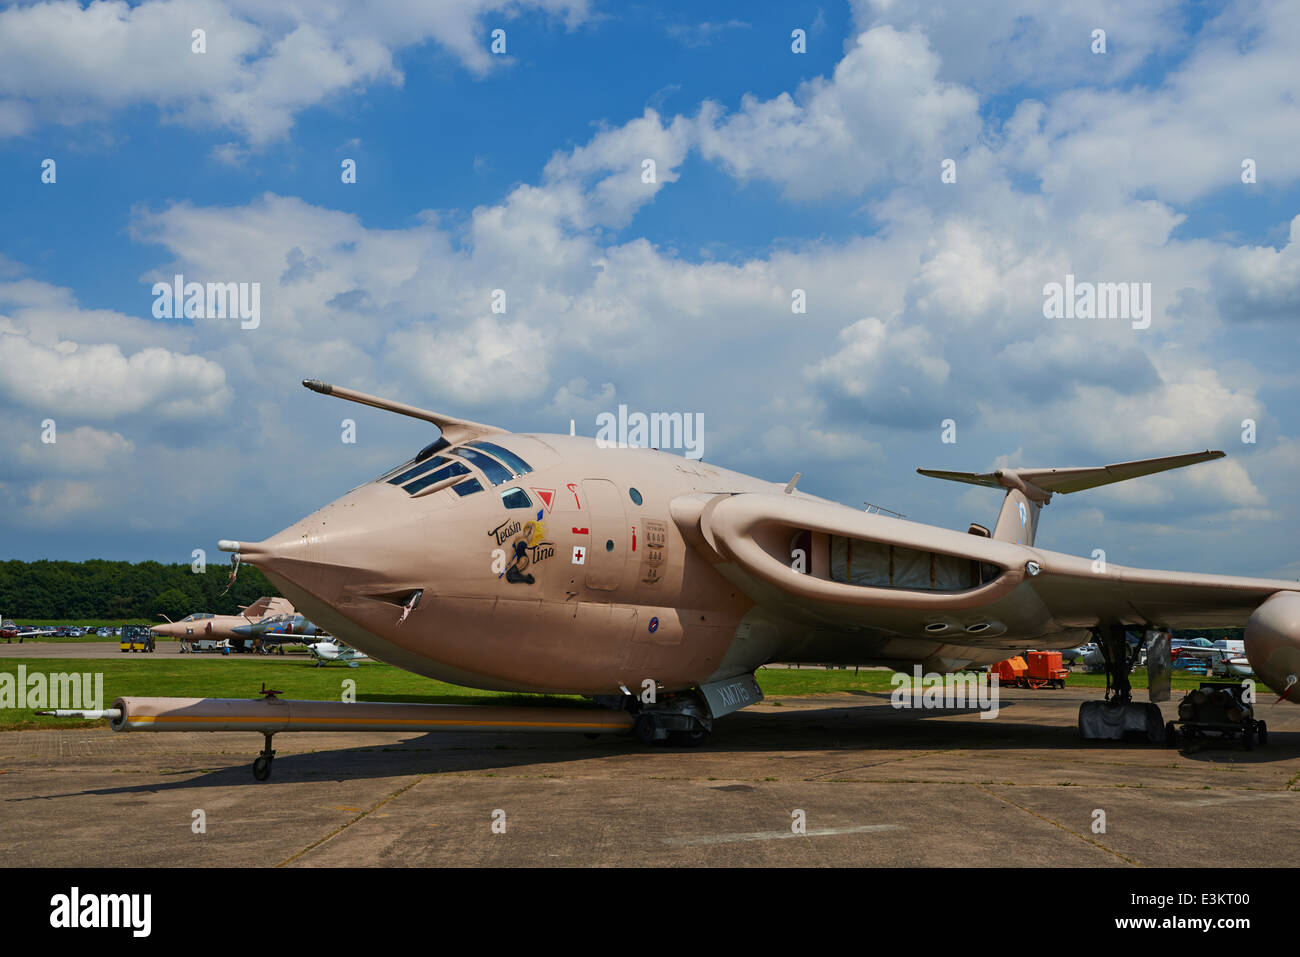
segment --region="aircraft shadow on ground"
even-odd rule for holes
[[[1041,751],[1078,752],[1150,752],[1153,758],[1174,757],[1174,751],[1145,741],[1084,742],[1075,728],[999,718],[940,723],[931,719],[976,714],[976,709],[896,710],[886,707],[860,706],[792,709],[789,714],[741,712],[720,720],[712,738],[696,748],[679,749],[663,745],[643,746],[630,737],[605,735],[593,740],[577,735],[423,733],[389,744],[348,747],[340,734],[340,747],[304,752],[283,752],[275,758],[271,780],[262,784],[251,779],[250,764],[262,745],[259,736],[249,733],[246,758],[226,750],[213,757],[225,767],[201,767],[209,758],[201,753],[192,756],[192,769],[160,768],[171,781],[12,798],[5,803],[48,798],[142,794],[234,785],[261,788],[323,780],[342,781],[407,776],[500,771],[618,756],[659,758],[676,753],[686,756],[729,755],[809,751],[945,751],[992,752]],[[1300,757],[1300,733],[1270,732],[1268,745],[1248,752],[1238,744],[1211,742],[1180,750],[1185,759],[1228,765],[1266,764]],[[188,756],[162,754],[159,761],[173,763]],[[279,746],[289,745],[292,733],[277,736]],[[1014,710],[1014,702],[1002,702],[1002,711]],[[889,696],[864,694],[887,701]]]

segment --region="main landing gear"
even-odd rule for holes
[[[264,733],[265,742],[263,750],[255,759],[252,765],[252,774],[257,781],[265,781],[270,777],[273,759],[276,753],[272,748],[272,734]]]
[[[1093,631],[1105,661],[1107,680],[1105,701],[1087,701],[1080,705],[1078,720],[1080,732],[1085,739],[1121,740],[1127,733],[1139,733],[1152,743],[1159,743],[1165,740],[1165,724],[1158,705],[1150,702],[1142,703],[1132,701],[1132,692],[1129,675],[1146,639],[1130,650],[1124,625],[1112,624]]]

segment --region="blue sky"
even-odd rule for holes
[[[167,124],[156,108],[138,107],[7,143],[0,155],[0,176],[25,186],[6,197],[6,207],[26,228],[3,236],[0,252],[32,267],[32,275],[54,282],[77,268],[89,273],[85,287],[101,306],[130,310],[138,305],[137,275],[154,264],[158,251],[100,231],[67,232],[71,221],[125,224],[135,206],[155,207],[180,198],[202,205],[243,203],[269,191],[356,213],[372,228],[401,228],[412,223],[418,210],[435,209],[462,216],[476,205],[495,202],[516,183],[532,181],[554,151],[586,142],[602,124],[618,125],[641,114],[646,106],[694,111],[702,94],[733,110],[746,92],[766,98],[834,69],[848,22],[848,6],[798,5],[754,11],[749,4],[717,5],[706,22],[735,23],[694,40],[699,13],[687,4],[622,9],[569,29],[535,10],[505,23],[511,65],[478,77],[433,41],[394,51],[404,83],[350,92],[296,114],[292,135],[237,167],[214,158],[213,149],[231,141],[231,131]],[[750,254],[776,238],[846,234],[861,219],[833,201],[787,211],[801,220],[781,236],[769,236],[764,208],[775,196],[769,187],[744,189],[700,163],[669,202],[647,209],[636,228],[654,242],[680,244],[687,253],[707,245]],[[61,186],[55,202],[27,173],[52,152],[60,157]],[[806,57],[766,55],[788,48],[788,23],[820,24]],[[357,159],[364,171],[353,187],[340,184],[338,164],[345,155]],[[705,202],[727,216],[682,215]],[[765,60],[780,69],[755,73],[751,64]]]
[[[0,8],[0,392],[7,457],[0,476],[4,557],[187,559],[192,548],[270,534],[422,445],[428,436],[408,422],[364,417],[357,446],[338,442],[338,414],[296,384],[316,376],[520,430],[594,432],[595,415],[618,407],[705,413],[708,460],[776,480],[803,471],[801,488],[855,505],[867,500],[955,528],[996,515],[997,496],[917,478],[915,466],[1087,465],[1216,446],[1230,452],[1224,463],[1055,502],[1044,518],[1042,545],[1085,554],[1103,546],[1120,562],[1298,577],[1296,320],[1299,307],[1300,119],[1293,62],[1300,20],[1292,4],[1099,3],[1087,12],[1036,2],[622,5],[573,1],[313,4],[299,10],[253,0],[154,0],[149,3],[17,3]],[[266,295],[261,327],[152,318],[151,284],[170,274],[261,283]],[[1042,287],[1072,271],[1085,281],[1152,283],[1154,322],[1139,332],[1123,320],[1051,321],[1042,317]],[[288,484],[270,463],[313,463]],[[509,291],[507,315],[486,308],[493,287]],[[647,188],[638,175],[644,158],[656,159],[658,180]],[[507,56],[490,54],[491,30],[506,29]],[[958,421],[957,444],[939,442],[941,419]],[[207,29],[207,53],[189,51],[192,27]],[[807,291],[808,314],[790,314],[792,289]],[[357,183],[339,181],[344,157],[358,161]],[[1258,183],[1240,182],[1242,158],[1257,162]],[[44,419],[59,423],[54,447],[39,441]],[[790,51],[792,29],[807,30],[807,53]],[[940,183],[940,162],[955,159],[957,183]],[[40,182],[44,158],[57,160],[57,183]],[[1244,418],[1259,423],[1256,443],[1240,441]],[[1092,53],[1094,29],[1106,29],[1107,52]]]

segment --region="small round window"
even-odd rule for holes
[[[634,504],[640,506],[643,502],[642,496],[638,489],[634,488],[629,488],[629,495]]]
[[[614,542],[611,540],[607,540],[606,544],[606,548],[607,552],[612,552],[614,549]]]

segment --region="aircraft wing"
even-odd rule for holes
[[[943,639],[971,646],[1085,628],[1107,622],[1164,627],[1239,627],[1262,602],[1277,591],[1300,591],[1299,582],[1129,568],[861,511],[801,495],[746,493],[733,495],[692,495],[673,500],[673,516],[689,541],[754,601],[785,617],[809,623],[860,626],[907,637]]]

